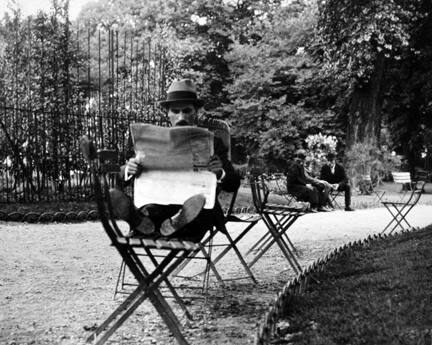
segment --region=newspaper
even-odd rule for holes
[[[213,133],[206,129],[192,126],[172,127],[163,127],[140,123],[130,124],[130,126],[136,157],[139,163],[144,167],[144,171],[134,181],[134,203],[137,208],[149,203],[166,205],[171,204],[183,204],[186,199],[197,194],[204,194],[206,201],[204,208],[210,209],[214,207],[217,181],[215,174],[207,170],[207,165],[213,153]]]

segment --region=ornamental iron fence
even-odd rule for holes
[[[68,201],[81,201],[91,198],[91,180],[79,150],[79,138],[86,133],[100,147],[114,149],[122,153],[118,161],[123,162],[127,154],[129,138],[129,123],[134,122],[144,122],[168,126],[168,120],[157,104],[165,93],[167,83],[174,77],[173,68],[165,48],[149,39],[140,39],[132,33],[120,33],[112,30],[92,32],[88,30],[77,29],[75,39],[63,42],[55,49],[29,29],[21,32],[19,48],[13,45],[11,49],[3,51],[0,62],[0,179],[0,203]],[[67,28],[70,38],[73,31]]]

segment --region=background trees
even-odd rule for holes
[[[349,149],[355,144],[370,144],[377,149],[388,148],[396,149],[408,157],[411,164],[418,162],[419,149],[425,145],[424,132],[428,126],[427,91],[418,92],[419,85],[426,81],[430,68],[427,41],[431,10],[429,1],[392,0],[387,2],[368,0],[354,2],[347,0],[330,0],[322,2],[304,0],[276,1],[241,0],[237,1],[220,0],[213,2],[184,0],[176,1],[117,2],[102,0],[95,6],[102,11],[87,11],[82,20],[91,21],[92,12],[99,12],[98,20],[93,22],[121,25],[132,28],[137,32],[165,33],[165,42],[175,56],[178,75],[188,75],[197,80],[206,103],[207,114],[228,119],[232,123],[236,149],[235,156],[240,160],[251,154],[258,155],[270,162],[287,159],[296,147],[302,146],[307,135],[319,133],[337,135],[341,149]],[[400,103],[401,85],[407,85],[407,78],[411,80],[408,84],[418,83],[415,91]],[[418,116],[409,111],[401,112],[400,106],[405,107],[416,105]],[[410,144],[397,147],[400,141]]]
[[[372,144],[375,148],[381,145],[382,126],[390,129],[392,135],[384,138],[384,144],[393,145],[408,157],[412,167],[415,163],[415,156],[418,157],[425,140],[422,130],[426,125],[424,116],[429,112],[424,97],[430,89],[420,75],[427,76],[430,72],[430,64],[423,59],[421,68],[419,62],[429,54],[430,36],[425,30],[430,29],[431,13],[430,1],[412,1],[396,0],[383,2],[371,0],[356,2],[341,0],[332,0],[321,3],[318,27],[318,33],[324,70],[338,74],[340,79],[347,84],[346,106],[341,115],[345,115],[347,132],[346,143],[349,148],[358,143]]]
[[[420,164],[420,152],[429,145],[427,133],[430,129],[431,97],[431,3],[427,0],[393,0],[385,2],[374,0],[351,1],[347,0],[329,0],[319,3],[313,0],[268,1],[252,0],[218,0],[210,2],[202,0],[167,0],[126,1],[101,0],[87,5],[72,27],[91,33],[91,46],[97,44],[99,32],[111,30],[127,31],[137,39],[148,38],[167,49],[170,55],[170,68],[174,72],[166,77],[190,76],[197,81],[206,104],[206,115],[224,118],[231,122],[235,148],[234,157],[241,162],[248,155],[257,155],[276,166],[290,157],[293,151],[303,145],[307,135],[320,133],[337,136],[340,148],[348,150],[355,144],[371,145],[379,150],[395,150],[407,156],[411,165]],[[44,56],[45,61],[39,60],[40,68],[54,64],[65,67],[80,58],[68,48],[54,45],[52,50],[62,53],[52,57]],[[61,73],[45,82],[56,86],[57,96],[68,97],[63,81],[67,80],[68,74]],[[39,20],[41,30],[57,30],[56,42],[60,43],[71,39],[70,33],[46,26],[42,16]],[[14,33],[16,45],[6,49],[21,49],[21,53],[10,56],[25,56],[27,48],[19,45],[19,34]],[[11,20],[2,22],[3,37],[12,37]],[[105,47],[101,55],[108,54],[109,42],[102,37],[102,43]],[[118,66],[116,72],[120,71],[125,78],[129,75],[125,66]],[[18,84],[13,90],[8,99],[17,98]],[[26,27],[22,17],[13,25]],[[3,73],[15,73],[2,64]]]

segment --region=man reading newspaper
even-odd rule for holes
[[[214,175],[217,182],[216,193],[211,194],[212,185],[202,193],[191,195],[183,203],[163,204],[159,200],[166,200],[167,189],[163,190],[155,185],[151,193],[157,196],[156,202],[146,203],[146,196],[139,191],[139,195],[135,197],[139,204],[135,206],[131,198],[115,188],[110,191],[116,216],[127,221],[131,226],[133,236],[162,236],[179,238],[194,241],[200,241],[205,233],[214,226],[219,227],[223,226],[224,220],[223,212],[216,198],[217,191],[222,190],[233,192],[239,188],[240,178],[228,158],[228,149],[219,138],[214,138],[213,151],[208,156],[208,162],[202,162],[202,156],[197,157],[195,147],[191,144],[193,170],[202,170],[203,167]],[[198,99],[195,84],[190,80],[185,79],[172,82],[167,92],[167,98],[159,104],[168,111],[168,116],[173,126],[197,126],[198,120],[198,110],[203,106],[202,101]],[[146,179],[146,174],[150,174],[156,164],[170,166],[168,170],[172,170],[172,162],[166,162],[169,157],[163,156],[156,160],[154,156],[145,153],[145,143],[142,150],[138,149],[135,156],[127,161],[126,165],[121,167],[126,185],[136,179],[138,184],[149,182],[151,188],[151,179]],[[192,181],[184,176],[184,171],[191,170],[181,167],[172,174],[178,174],[178,184]],[[140,128],[135,128],[135,135],[139,138],[144,137],[139,132],[146,129]],[[175,141],[172,137],[165,141],[171,144]],[[174,199],[178,196],[171,190]],[[196,141],[201,145],[205,140]],[[164,193],[164,196],[159,197],[158,193]],[[180,135],[181,139],[189,136]],[[190,162],[185,165],[190,166]],[[205,200],[211,198],[214,200]]]

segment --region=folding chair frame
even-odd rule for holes
[[[249,266],[237,246],[237,243],[261,220],[261,216],[257,214],[250,215],[242,214],[243,215],[233,213],[237,192],[236,190],[232,196],[230,205],[225,216],[225,225],[229,223],[244,223],[249,224],[242,231],[233,238],[226,228],[226,227],[221,231],[228,241],[228,243],[220,244],[212,244],[211,247],[216,247],[221,246],[226,247],[215,258],[211,260],[212,266],[212,270],[219,283],[223,286],[225,281],[229,281],[245,279],[249,279],[256,285],[257,281]],[[218,274],[215,266],[230,250],[234,250],[247,275],[243,277],[229,278],[223,278]],[[202,242],[204,246],[208,241],[212,240],[214,235],[210,234],[207,239]],[[207,272],[202,272],[187,278],[193,278],[204,274]],[[179,272],[191,259],[179,268]]]
[[[391,220],[382,231],[381,233],[383,233],[390,229],[389,233],[391,234],[394,231],[399,227],[402,231],[413,228],[406,218],[408,214],[412,209],[418,202],[424,189],[426,182],[422,181],[418,181],[412,190],[410,196],[404,201],[382,201],[382,203],[386,208],[392,216]]]
[[[196,250],[192,252],[187,259],[174,271],[172,275],[182,278],[190,279],[204,274],[204,280],[203,289],[206,295],[208,285],[209,271],[213,273],[219,283],[224,287],[224,281],[244,279],[250,279],[256,285],[257,281],[238,248],[236,244],[261,218],[256,216],[247,218],[234,216],[233,213],[235,202],[237,195],[237,190],[232,196],[230,205],[225,217],[225,224],[228,222],[244,222],[249,224],[234,240],[226,229],[215,229],[209,232],[205,238],[199,244]],[[222,259],[230,250],[234,250],[235,253],[247,275],[245,277],[233,278],[222,278],[216,268],[216,263]],[[230,147],[230,142],[229,127],[226,122],[216,119],[200,119],[200,127],[208,128],[216,134],[224,143],[228,147]],[[192,259],[206,259],[207,263],[205,271],[192,276],[180,276],[180,273]],[[119,293],[123,292],[126,285],[135,287],[136,283],[125,283],[125,272],[126,264],[122,262],[120,268],[115,290],[114,297]],[[216,234],[221,232],[226,238],[228,243],[220,244],[213,244],[213,239]],[[211,258],[211,254],[213,247],[224,246],[225,248],[213,261]],[[198,256],[201,252],[202,256]]]
[[[250,175],[250,182],[253,200],[258,213],[260,214],[269,231],[255,243],[248,252],[249,253],[255,250],[258,251],[253,259],[249,264],[250,268],[276,243],[292,268],[296,274],[300,273],[302,269],[297,257],[298,253],[295,247],[287,235],[288,230],[299,217],[305,214],[305,212],[293,208],[286,205],[272,204],[268,203],[269,190],[266,184],[264,176],[260,175]]]
[[[157,240],[142,238],[129,238],[124,236],[116,223],[113,213],[113,207],[109,197],[107,173],[119,171],[119,166],[111,163],[106,164],[102,163],[107,160],[116,160],[118,154],[114,151],[98,151],[100,165],[95,162],[95,157],[88,157],[91,172],[94,177],[94,187],[96,201],[101,222],[106,233],[124,261],[126,265],[137,281],[138,285],[121,304],[87,339],[87,343],[104,344],[107,340],[132,314],[147,298],[148,298],[180,345],[188,344],[182,332],[180,323],[170,306],[162,295],[159,289],[161,283],[165,283],[175,299],[187,317],[192,318],[184,303],[168,279],[172,272],[199,246],[195,243],[173,239],[169,240]],[[151,270],[141,261],[136,249],[143,248],[150,259],[152,266]],[[166,254],[162,260],[158,261],[153,251],[165,250]],[[84,150],[91,151],[86,145],[91,145],[84,142]]]
[[[336,190],[332,190],[329,194],[330,200],[334,207],[337,208],[341,209],[343,208],[339,202],[338,203],[337,197],[344,193],[344,191]]]

